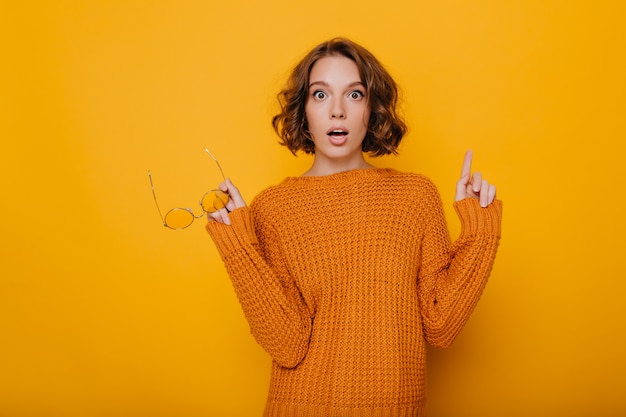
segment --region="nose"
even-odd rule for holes
[[[334,100],[333,104],[331,108],[330,117],[332,119],[345,119],[346,116],[344,106],[343,108],[343,103],[339,100]]]

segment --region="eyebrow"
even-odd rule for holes
[[[327,82],[323,81],[314,81],[309,84],[309,88],[310,88],[316,85],[320,85],[322,86],[329,87],[329,85]],[[360,81],[355,81],[347,85],[348,89],[349,88],[356,86],[361,86],[361,87],[365,88],[365,85]]]

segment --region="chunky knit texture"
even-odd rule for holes
[[[425,416],[425,342],[444,348],[451,343],[468,319],[482,292],[493,264],[500,236],[501,201],[482,209],[474,198],[454,203],[462,225],[460,237],[451,244],[439,194],[433,184],[422,175],[401,173],[392,169],[367,169],[351,171],[320,177],[291,177],[261,193],[249,207],[237,209],[230,214],[232,226],[211,222],[206,225],[224,261],[254,338],[274,358],[265,417],[376,417]]]

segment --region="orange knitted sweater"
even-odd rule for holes
[[[451,343],[468,319],[482,292],[493,264],[500,236],[502,206],[499,200],[482,209],[474,198],[454,203],[462,224],[460,237],[451,244],[439,194],[432,182],[420,175],[402,173],[392,169],[368,169],[351,171],[320,177],[291,177],[259,194],[249,206],[230,212],[232,226],[211,222],[206,225],[223,259],[254,337],[273,359],[270,388],[265,413],[265,417],[425,416],[425,343],[444,348]]]

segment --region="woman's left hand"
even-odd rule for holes
[[[496,196],[496,188],[494,185],[483,179],[480,172],[471,173],[471,167],[473,155],[472,151],[470,150],[465,154],[461,176],[457,183],[455,201],[459,201],[466,198],[474,198],[478,199],[481,206],[486,207],[493,202]]]

